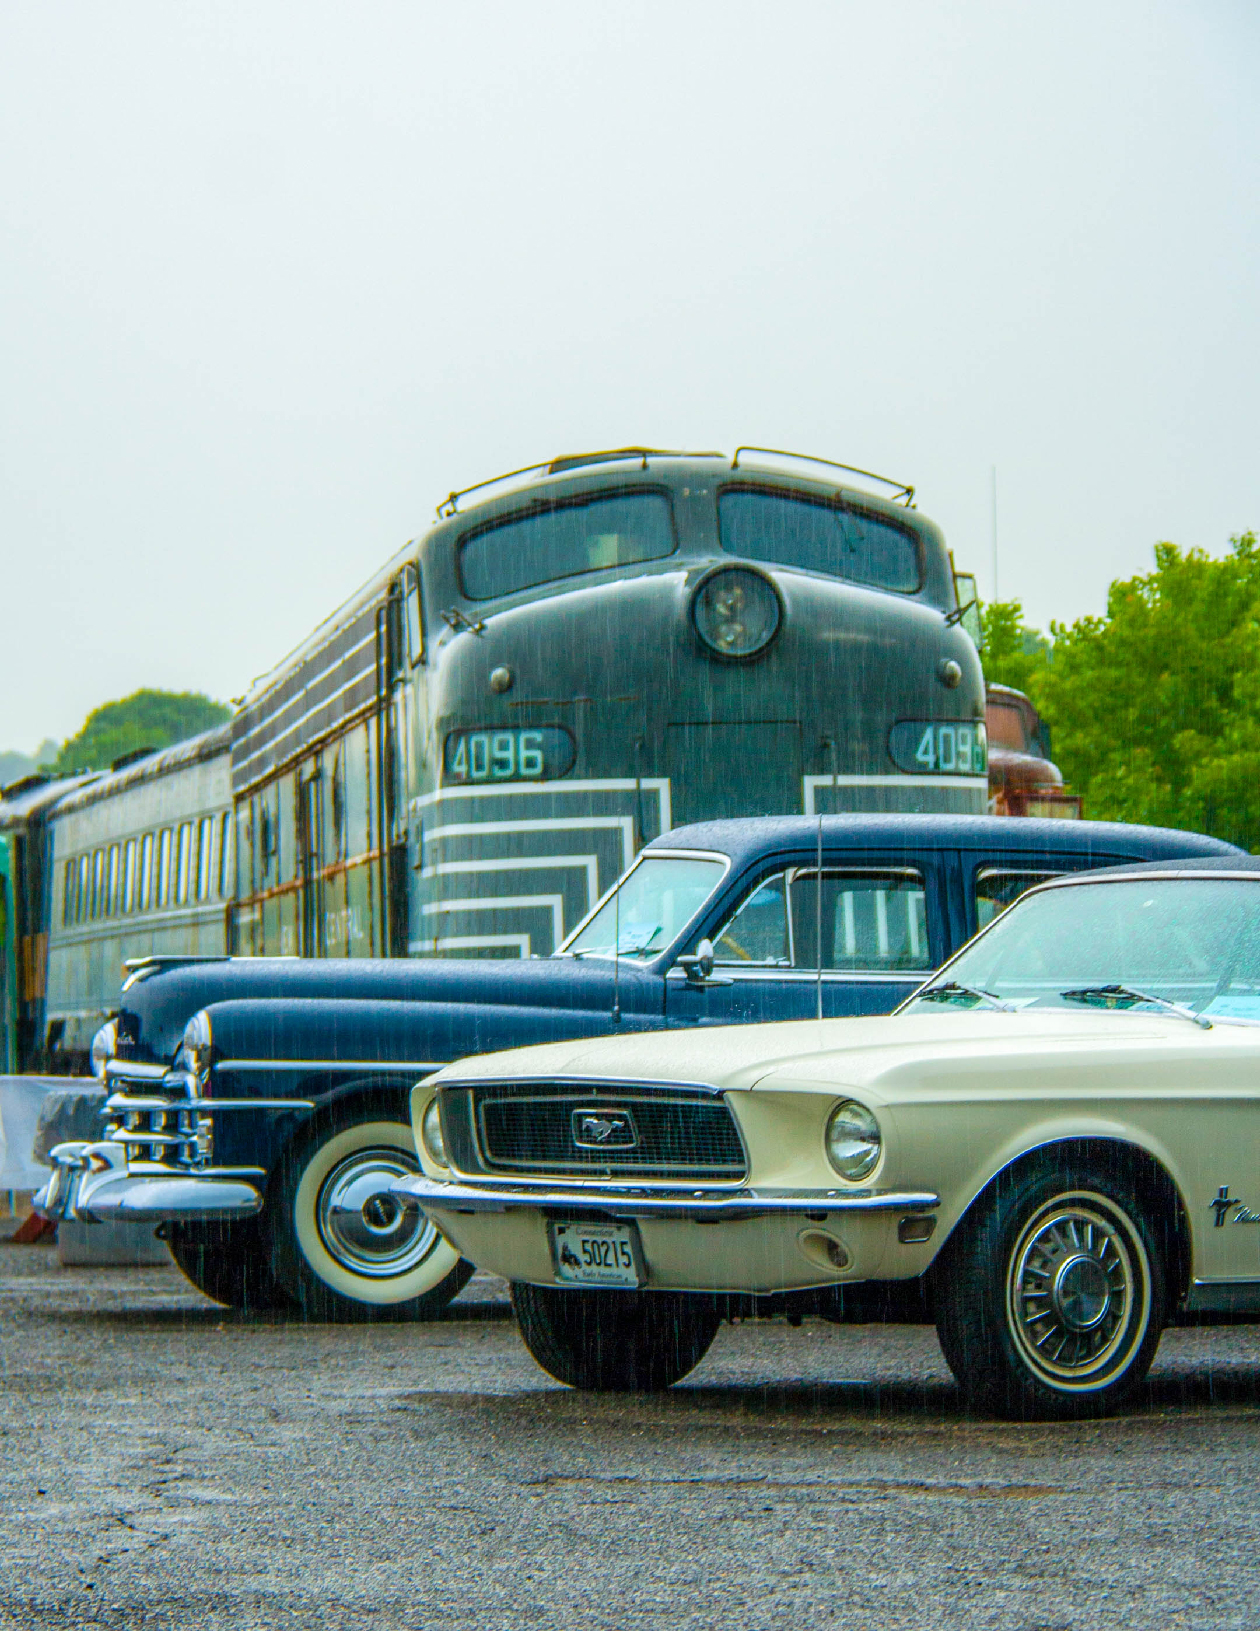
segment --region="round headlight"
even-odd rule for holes
[[[212,1033],[210,1015],[204,1010],[200,1010],[192,1016],[186,1025],[181,1044],[187,1066],[198,1080],[203,1080],[208,1074],[211,1062]]]
[[[828,1159],[839,1175],[849,1181],[860,1181],[872,1173],[879,1161],[882,1143],[880,1128],[875,1116],[865,1107],[853,1101],[843,1101],[833,1110],[827,1123],[825,1143]]]
[[[427,1154],[436,1164],[444,1166],[448,1164],[443,1140],[438,1100],[435,1096],[430,1102],[423,1115],[421,1127],[422,1137]]]
[[[781,619],[781,609],[778,595],[772,583],[760,574],[743,568],[729,568],[716,571],[702,581],[695,594],[692,610],[694,624],[702,642],[718,655],[735,659],[748,658],[763,650],[775,638]]]
[[[109,1021],[94,1034],[90,1049],[90,1062],[93,1075],[98,1079],[104,1080],[106,1063],[117,1055],[117,1021]]]

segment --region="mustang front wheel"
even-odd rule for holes
[[[536,1362],[555,1379],[575,1388],[599,1391],[658,1391],[669,1387],[697,1365],[711,1345],[721,1320],[712,1303],[704,1298],[665,1292],[555,1288],[515,1282],[511,1295],[523,1340]]]
[[[474,1270],[421,1214],[406,1209],[388,1192],[392,1183],[419,1170],[411,1126],[369,1113],[364,1120],[345,1115],[320,1127],[283,1162],[266,1204],[274,1270],[279,1283],[309,1318],[336,1321],[423,1319],[437,1313],[457,1294]]]
[[[1115,1406],[1142,1380],[1154,1356],[1164,1321],[1165,1291],[1162,1255],[1149,1222],[1144,1199],[1120,1177],[1038,1168],[1000,1189],[976,1219],[965,1225],[957,1247],[946,1257],[938,1292],[938,1332],[947,1361],[968,1396],[976,1403],[1016,1418],[1093,1416]]]

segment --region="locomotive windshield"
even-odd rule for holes
[[[553,503],[480,530],[465,538],[460,550],[460,573],[465,594],[472,600],[492,599],[540,584],[596,570],[619,567],[669,556],[677,548],[669,499],[657,492],[634,492],[560,504]]]
[[[561,950],[565,955],[613,957],[645,961],[657,956],[677,937],[723,879],[729,863],[715,858],[654,856],[641,860],[589,921]]]
[[[911,534],[882,517],[861,510],[768,490],[726,489],[719,498],[721,544],[724,552],[747,559],[804,569],[895,592],[913,593],[920,587],[921,577],[918,548]]]

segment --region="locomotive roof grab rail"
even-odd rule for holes
[[[682,451],[636,446],[564,455],[516,469],[451,492],[436,508],[436,514],[442,520],[458,513],[458,501],[470,494],[518,477],[539,472],[558,474],[587,465],[630,459],[641,459],[641,468],[646,469],[649,457],[695,457],[718,458],[725,457],[721,453],[712,451],[693,453]]]
[[[903,500],[907,508],[914,508],[915,487],[861,468],[824,458],[780,449],[750,445],[742,445],[736,448],[731,464],[731,470],[739,469],[739,455],[744,452],[761,453],[826,466],[877,481],[894,489],[894,501]]]

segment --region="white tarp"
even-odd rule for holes
[[[47,1181],[49,1168],[35,1159],[33,1150],[40,1113],[49,1092],[83,1087],[90,1084],[80,1079],[22,1076],[0,1076],[0,1191],[34,1191]]]

